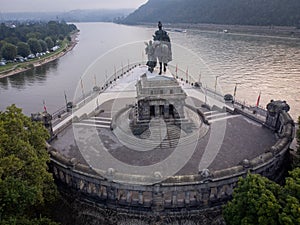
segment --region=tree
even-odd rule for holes
[[[17,50],[16,46],[13,45],[9,43],[7,43],[2,46],[1,51],[2,57],[8,60],[14,60],[17,54]]]
[[[283,210],[279,217],[281,224],[292,225],[296,224],[300,224],[300,168],[297,168],[290,172],[290,177],[287,178],[286,181],[285,187],[283,189],[283,200]]]
[[[26,37],[29,41],[30,38],[39,39],[41,38],[41,33],[39,32],[30,32],[28,33],[27,33]]]
[[[3,23],[0,24],[0,41],[4,41],[16,45],[20,42],[25,42],[29,43],[29,39],[40,40],[46,40],[47,36],[52,39],[53,43],[48,42],[47,47],[53,45],[54,47],[56,40],[60,37],[62,41],[65,38],[73,31],[78,28],[73,24],[67,24],[64,22],[50,21],[47,23],[40,22],[34,23],[19,23],[13,28],[7,26]],[[36,50],[32,52],[34,53],[41,52]],[[35,48],[38,48],[35,42]]]
[[[30,53],[30,48],[28,44],[24,42],[19,42],[17,45],[17,49],[18,55],[22,56],[23,57],[27,57]]]
[[[8,37],[4,39],[5,41],[14,45],[16,45],[18,42],[19,41],[17,37]]]
[[[8,42],[4,41],[4,40],[2,40],[0,41],[0,52],[3,46]],[[1,52],[0,53],[1,53]]]
[[[296,135],[297,142],[298,146],[297,151],[298,156],[300,156],[300,129],[298,129]],[[300,124],[300,115],[298,118],[298,124]]]
[[[232,201],[228,203],[224,210],[224,218],[227,224],[228,225],[274,225],[278,224],[278,215],[280,211],[281,207],[277,199],[280,192],[280,186],[275,183],[270,181],[266,178],[262,177],[258,175],[248,174],[245,179],[240,179],[238,185],[234,192]]]
[[[227,225],[268,225],[266,224],[275,225],[289,225],[300,224],[300,168],[297,168],[290,173],[290,177],[286,178],[286,183],[284,187],[282,187],[264,177],[257,175],[248,174],[245,179],[240,179],[238,186],[234,191],[233,198],[224,208],[223,215]]]
[[[1,224],[41,224],[34,221],[42,221],[42,214],[41,210],[45,204],[55,200],[57,193],[52,176],[48,171],[47,163],[49,162],[49,156],[46,151],[45,146],[48,136],[48,132],[41,123],[32,122],[31,119],[25,116],[20,109],[13,105],[4,112],[0,112],[0,218]],[[28,220],[30,223],[23,222]]]
[[[64,37],[61,33],[58,37],[58,39],[62,41],[63,39],[64,41]]]
[[[42,48],[38,40],[34,38],[30,38],[27,43],[28,43],[28,44],[30,48],[31,52],[35,54],[41,52],[42,50]]]
[[[149,0],[147,3],[132,13],[123,20],[124,23],[135,24],[143,22],[157,22],[157,18],[158,18],[166,23],[199,23],[245,25],[261,25],[268,26],[272,25],[281,26],[297,26],[300,17],[299,13],[300,9],[300,0],[250,0],[212,0],[166,0],[162,1],[156,0]]]
[[[49,36],[45,38],[45,41],[49,50],[50,49],[53,47],[54,47],[54,43],[51,37],[49,37]]]
[[[45,52],[49,49],[48,48],[47,43],[43,40],[39,40],[40,46],[41,44],[41,48],[42,50],[40,51]]]

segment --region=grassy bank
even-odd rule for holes
[[[73,40],[69,41],[66,39],[63,40],[60,45],[60,48],[54,52],[51,52],[45,55],[41,56],[37,58],[31,59],[25,62],[16,62],[8,63],[7,65],[3,66],[0,67],[0,78],[6,77],[15,74],[22,72],[47,63],[52,61],[62,56],[67,52],[73,49],[73,48],[76,44],[76,43],[75,39],[78,33],[79,32],[76,32],[72,34],[72,39]]]

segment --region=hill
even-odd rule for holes
[[[132,13],[120,22],[127,24],[152,23],[161,20],[165,23],[200,23],[223,24],[248,25],[258,25],[267,26],[271,25],[278,26],[299,26],[300,22],[300,0],[149,0],[148,2]]]
[[[134,9],[95,9],[89,10],[75,10],[64,12],[16,12],[0,13],[0,22],[13,21],[47,21],[54,20],[70,22],[112,22],[115,18],[122,19],[134,11]]]

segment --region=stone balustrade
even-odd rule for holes
[[[123,212],[130,216],[139,215],[144,212],[151,212],[158,215],[165,215],[171,212],[175,217],[183,217],[182,210],[197,214],[198,215],[213,207],[220,206],[229,200],[232,196],[233,191],[240,177],[245,177],[249,172],[259,174],[279,182],[283,177],[285,164],[288,159],[288,151],[295,134],[294,123],[288,113],[284,110],[280,110],[278,114],[275,133],[277,133],[278,139],[276,143],[268,149],[261,155],[253,159],[245,159],[240,165],[222,170],[216,171],[203,171],[198,174],[183,176],[174,176],[152,185],[147,185],[147,179],[155,180],[155,177],[150,177],[134,176],[127,174],[122,174],[117,171],[110,171],[110,176],[105,178],[99,174],[105,171],[98,171],[83,164],[78,163],[76,159],[68,159],[50,146],[48,148],[51,158],[51,169],[58,184],[65,190],[72,190],[76,192],[82,201],[94,202],[98,206],[114,210],[121,208]],[[118,177],[121,180],[130,180],[130,183],[118,182]]]

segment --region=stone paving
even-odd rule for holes
[[[179,147],[183,154],[185,154],[185,144],[193,147],[192,155],[177,173],[177,175],[183,175],[196,174],[200,171],[207,168],[211,171],[225,169],[239,164],[245,159],[252,159],[267,151],[276,141],[276,137],[274,133],[260,124],[241,115],[232,114],[223,110],[224,106],[232,110],[234,109],[229,106],[206,95],[207,102],[215,107],[210,110],[201,107],[205,100],[205,95],[198,89],[184,84],[184,91],[188,94],[187,104],[191,105],[196,109],[200,110],[209,123],[198,128],[191,134],[184,136],[187,140],[182,137],[181,142],[175,143],[175,147],[162,147],[158,145],[146,151],[138,151],[128,146],[115,131],[110,129],[110,124],[115,115],[121,110],[135,103],[136,93],[134,85],[141,74],[145,72],[145,68],[139,68],[134,75],[125,77],[123,81],[118,81],[111,89],[110,87],[104,92],[97,96],[99,107],[102,111],[101,113],[82,120],[66,128],[63,132],[59,133],[58,138],[51,143],[53,147],[66,156],[72,158],[77,158],[80,162],[85,163],[90,162],[90,160],[97,161],[97,148],[103,148],[116,159],[125,164],[142,167],[155,164],[166,159]],[[69,118],[67,118],[55,127],[54,130],[58,129],[66,121],[75,117],[79,117],[85,113],[90,114],[96,107],[95,99],[74,112]],[[95,139],[95,133],[88,134],[96,129],[98,137],[102,144],[92,143],[93,150],[86,149],[83,158],[77,146],[79,141],[86,147],[93,134]],[[86,139],[74,140],[74,134],[73,129],[77,128],[81,129],[79,133],[86,135]],[[129,118],[124,117],[120,123],[129,123]],[[123,135],[133,136],[129,130],[125,130]],[[146,143],[139,137],[135,137],[137,142]],[[160,124],[157,124],[156,132],[161,131]],[[161,139],[156,141],[160,143]],[[191,139],[193,143],[189,142]]]

